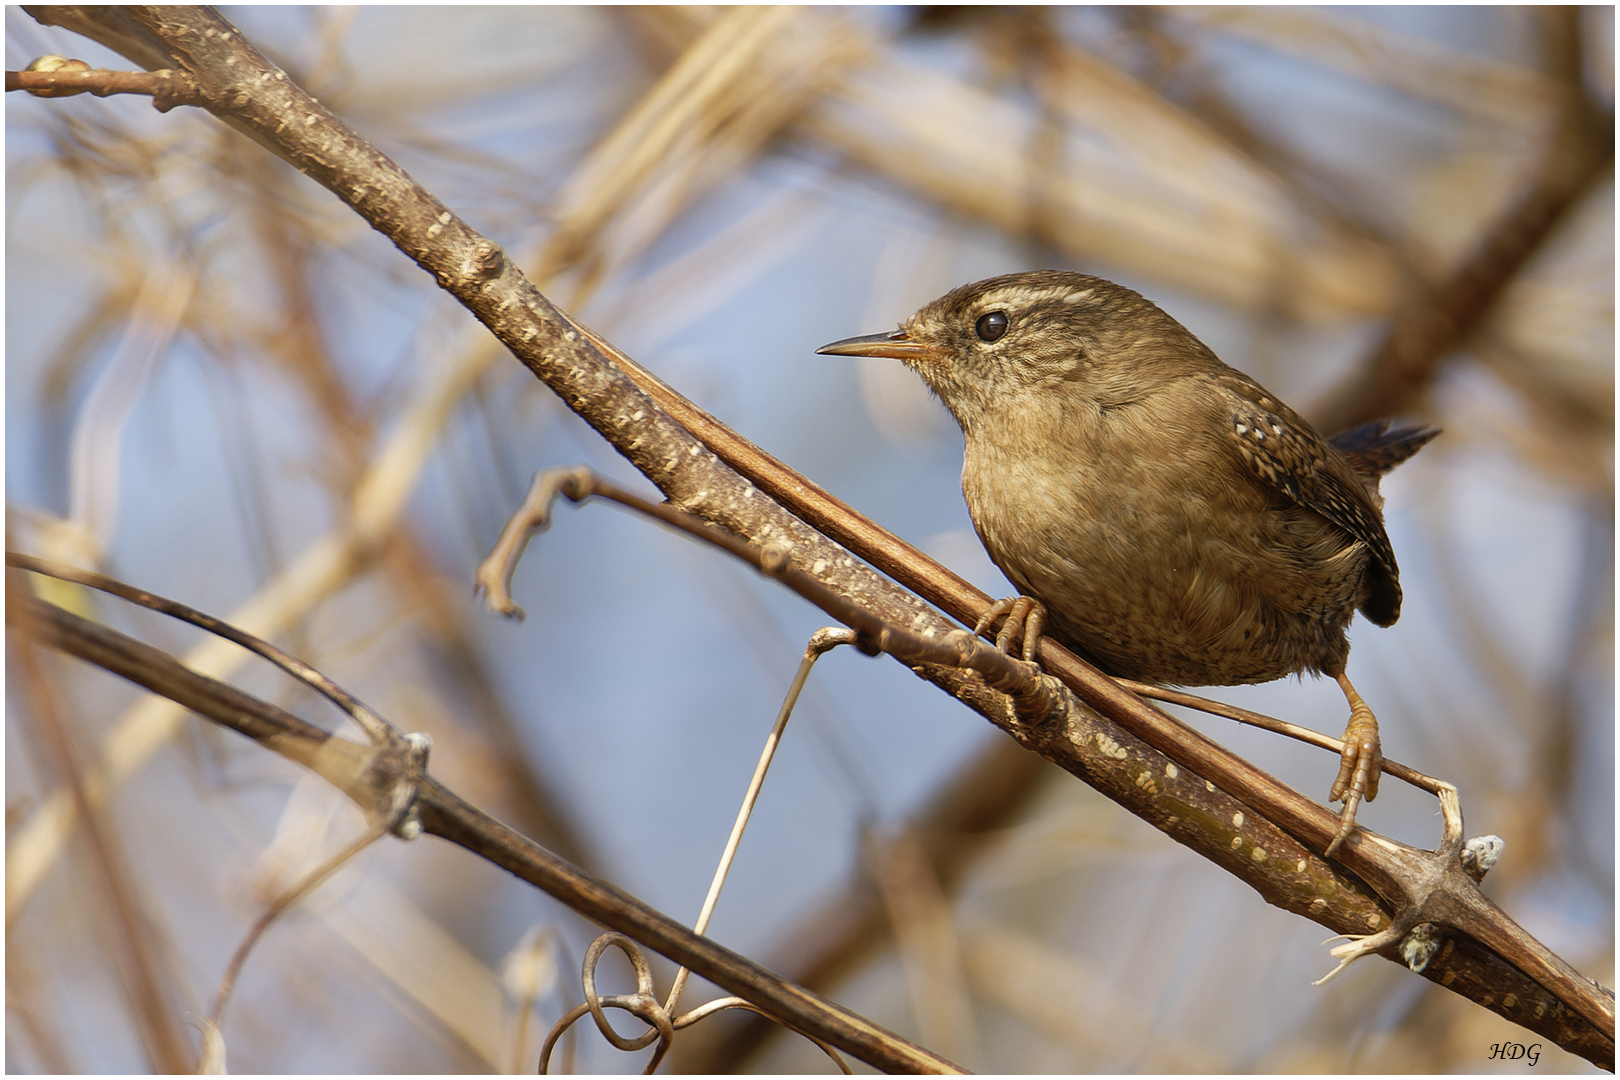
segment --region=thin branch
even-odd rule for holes
[[[967,623],[974,623],[991,599],[719,423],[609,345],[605,350],[723,459],[803,518]],[[1087,705],[1141,739],[1149,746],[1229,791],[1295,836],[1309,838],[1313,851],[1323,842],[1311,837],[1310,815],[1326,811],[1146,703],[1051,640],[1043,638],[1041,662]],[[1031,740],[962,688],[936,678],[940,684],[1023,742],[1172,836],[1255,886],[1270,902],[1334,927],[1330,914],[1313,899],[1303,910],[1278,897],[1289,889],[1277,879],[1262,882],[1263,867],[1225,859],[1229,852],[1202,831],[1206,820],[1173,815],[1164,823],[1136,797],[1142,792],[1110,787],[1096,759],[1082,764],[1088,744],[1071,729],[1063,739]],[[1470,999],[1552,1038],[1558,1037],[1535,1026],[1547,1017],[1547,1008],[1573,1008],[1598,1026],[1590,1030],[1598,1062],[1613,1062],[1614,1006],[1611,997],[1558,961],[1564,973],[1556,979],[1563,989],[1526,1012],[1520,992],[1486,991],[1491,979],[1476,969],[1469,975]],[[1417,879],[1416,850],[1377,836],[1377,851],[1351,841],[1339,858],[1394,906],[1401,906],[1406,883]],[[1509,935],[1525,947],[1506,949],[1540,969],[1547,956],[1529,960],[1526,954],[1546,952],[1495,906],[1484,918],[1506,920]],[[1432,963],[1421,973],[1460,993],[1464,981],[1458,973],[1443,974]],[[1399,777],[1432,791],[1432,779],[1397,765]],[[1499,964],[1495,953],[1481,949],[1459,962]],[[1233,710],[1199,702],[1195,706],[1243,720]],[[1192,705],[1191,696],[1160,691],[1156,696]],[[1512,981],[1524,989],[1538,984],[1518,973]],[[1110,747],[1124,732],[1114,728],[1104,737]],[[1257,837],[1254,850],[1277,851]],[[1378,916],[1369,916],[1368,927],[1379,930]],[[1175,780],[1174,765],[1162,775]],[[1384,856],[1404,852],[1392,862]],[[1246,821],[1244,811],[1231,820]]]
[[[492,555],[478,568],[477,587],[489,594],[491,607],[506,614],[522,614],[506,593],[517,558],[530,533],[548,527],[553,499],[560,493],[579,503],[595,495],[618,503],[718,547],[777,580],[855,631],[855,645],[867,654],[888,653],[910,665],[938,665],[972,671],[981,676],[986,686],[1009,695],[1019,716],[1033,721],[1048,718],[1063,706],[1063,700],[1045,683],[1037,666],[1012,657],[963,630],[951,630],[940,639],[888,625],[882,619],[795,565],[792,545],[773,542],[759,547],[667,504],[657,504],[610,484],[582,467],[541,472],[535,476],[524,504],[506,525]]]
[[[1341,752],[1342,743],[1340,739],[1250,710],[1230,705],[1185,692],[1126,679],[1118,679],[1120,685],[1142,697],[1194,709],[1288,737],[1336,754]],[[1381,766],[1383,772],[1432,794],[1438,794],[1448,785],[1401,763],[1385,758]]]
[[[1373,873],[1397,911],[1387,926],[1374,916],[1371,934],[1345,932],[1352,941],[1331,951],[1341,964],[1320,982],[1328,981],[1361,956],[1401,948],[1400,956],[1415,972],[1426,972],[1439,945],[1433,926],[1424,932],[1435,947],[1416,952],[1408,948],[1407,934],[1434,923],[1473,937],[1603,1031],[1607,1031],[1612,1052],[1614,997],[1576,971],[1527,933],[1477,889],[1486,868],[1463,860],[1463,826],[1455,787],[1403,768],[1404,778],[1439,794],[1446,821],[1442,845],[1434,852],[1421,851],[1370,833],[1362,838],[1358,862]],[[561,492],[578,501],[594,494],[609,498],[722,548],[789,586],[856,630],[856,642],[892,653],[909,663],[927,663],[943,646],[874,625],[877,620],[791,566],[780,548],[759,549],[668,506],[653,504],[596,479],[586,469],[578,468],[537,475],[528,499],[504,531],[496,553],[480,567],[479,579],[497,605],[512,571],[512,562],[531,530],[547,526],[551,502]],[[1002,657],[1011,670],[985,665],[980,674],[994,672],[1015,695],[1017,721],[1004,727],[1019,740],[1050,747],[1052,731],[1064,731],[1073,741],[1071,718],[1030,709],[1042,699],[1017,661]],[[956,633],[943,649],[958,652],[957,668],[970,665],[975,656]],[[1268,849],[1255,847],[1249,858],[1264,864],[1273,857]],[[1173,765],[1166,770],[1166,781],[1177,778]],[[1233,817],[1233,826],[1244,825],[1241,811]],[[1243,851],[1241,833],[1231,847]],[[1254,713],[1244,717],[1270,721]],[[1311,909],[1326,902],[1319,896]]]
[[[124,94],[151,96],[158,110],[165,112],[182,105],[200,105],[202,98],[195,83],[184,73],[166,69],[149,72],[121,71],[101,69],[8,71],[4,74],[6,92],[24,90],[42,97],[64,97],[87,93],[100,97]]]
[[[480,318],[500,340],[669,496],[671,502],[755,543],[783,545],[819,580],[895,629],[940,635],[949,627],[915,597],[893,587],[778,507],[731,469],[589,344],[583,331],[535,290],[495,244],[477,234],[377,150],[306,95],[211,11],[182,8],[131,8],[128,13],[163,41],[200,86],[210,111],[245,127],[364,216]],[[1258,888],[1271,900],[1346,933],[1389,924],[1347,868],[1402,909],[1418,907],[1412,891],[1424,882],[1420,852],[1367,833],[1351,839],[1336,866],[1314,856],[1334,833],[1331,813],[1150,706],[1047,641],[1042,663],[1119,728],[1074,702],[1051,730],[1023,728],[1003,697],[958,668],[925,667],[922,672],[1018,738]],[[1558,993],[1601,1028],[1613,1032],[1613,1010],[1577,992],[1562,978]],[[1505,1006],[1493,990],[1490,1006],[1537,1031],[1557,1004],[1537,994],[1546,1007]],[[1595,1039],[1612,1055],[1612,1036],[1598,1031]]]
[[[1011,741],[996,739],[978,754],[923,808],[895,832],[921,845],[929,858],[929,869],[945,891],[954,893],[972,865],[1042,788],[1041,782],[1050,765]],[[796,928],[782,936],[777,950],[767,957],[770,967],[799,984],[824,993],[861,969],[892,937],[893,926],[869,877],[858,875],[796,924]],[[673,1053],[673,1071],[685,1074],[744,1073],[780,1027],[757,1015],[726,1032],[723,1039],[711,1035],[678,1043]],[[878,864],[888,857],[888,841],[864,861]]]
[[[959,1072],[951,1063],[822,998],[789,983],[735,953],[699,935],[606,882],[585,873],[472,806],[425,774],[418,781],[418,805],[425,831],[467,848],[554,896],[580,914],[634,938],[793,1026],[883,1070],[912,1072]],[[157,649],[21,593],[8,604],[8,623],[36,630],[40,643],[86,660],[174,700],[296,762],[315,769],[353,797],[351,778],[373,764],[375,751],[329,734],[274,706],[194,672]],[[400,778],[383,771],[374,782],[385,789]],[[356,798],[363,808],[369,805],[363,792]]]
[[[88,781],[66,724],[60,686],[45,667],[31,623],[26,590],[14,590],[8,580],[6,608],[8,626],[20,621],[20,633],[7,636],[10,650],[19,663],[20,689],[27,708],[80,808],[92,868],[93,895],[101,904],[124,995],[152,1069],[161,1072],[190,1072],[193,1062],[182,1025],[177,978],[154,939],[155,914],[144,906],[115,823],[104,809],[93,806],[86,791]]]
[[[222,1025],[222,1019],[240,973],[253,949],[273,922],[296,902],[325,881],[363,850],[388,833],[386,821],[380,821],[367,827],[362,834],[308,873],[277,897],[273,898],[246,933],[231,958],[217,988],[213,1008],[206,1021],[217,1035]]]
[[[694,927],[695,933],[706,933],[721,892],[735,859],[738,848],[754,809],[783,734],[814,664],[822,655],[841,644],[854,644],[854,637],[848,629],[822,628],[812,635],[756,766]],[[664,1007],[667,1013],[676,1010],[689,976],[688,968],[680,968],[675,976]]]
[[[318,670],[280,649],[230,624],[191,607],[132,586],[101,574],[50,562],[20,553],[6,552],[6,565],[93,588],[198,627],[256,654],[320,693],[353,719],[374,745],[381,745],[397,734],[392,726]]]

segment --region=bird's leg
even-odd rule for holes
[[[1377,720],[1371,709],[1356,691],[1345,673],[1341,672],[1334,676],[1350,704],[1352,712],[1343,737],[1339,772],[1330,792],[1329,801],[1344,801],[1340,827],[1324,853],[1330,857],[1353,830],[1356,811],[1361,800],[1372,801],[1376,796],[1383,763]]]
[[[980,618],[973,629],[975,636],[981,635],[999,619],[1005,617],[995,641],[997,648],[1007,654],[1015,642],[1022,638],[1022,658],[1027,662],[1035,662],[1047,615],[1045,605],[1027,595],[1014,598],[1003,598],[991,605]]]

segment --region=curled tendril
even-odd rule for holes
[[[608,932],[596,938],[586,952],[582,967],[582,985],[586,1001],[571,1010],[552,1027],[541,1050],[538,1073],[547,1073],[552,1052],[562,1035],[576,1022],[589,1013],[603,1037],[621,1051],[637,1051],[657,1042],[657,1047],[642,1073],[651,1074],[656,1070],[671,1046],[675,1032],[727,1009],[738,1008],[769,1017],[763,1010],[741,998],[732,997],[717,999],[703,1004],[678,1017],[673,1017],[657,997],[651,968],[637,943],[622,933]],[[601,997],[596,990],[595,968],[608,948],[617,948],[629,960],[636,978],[636,991],[629,994]],[[648,1030],[636,1036],[622,1036],[612,1026],[605,1012],[610,1008],[628,1012],[648,1025]],[[813,1036],[798,1032],[819,1047],[846,1075],[851,1071],[836,1050]]]

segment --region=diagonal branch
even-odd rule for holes
[[[951,1063],[822,998],[785,981],[743,957],[699,935],[615,887],[580,870],[466,802],[425,773],[417,777],[417,807],[425,830],[469,849],[551,894],[584,916],[635,938],[777,1017],[884,1070],[933,1073],[961,1071]],[[294,761],[316,770],[367,809],[375,802],[375,792],[407,779],[388,767],[380,768],[375,750],[329,734],[266,702],[190,670],[167,654],[109,628],[27,596],[27,589],[16,589],[7,605],[7,625],[37,636],[40,643],[95,664],[176,701]]]
[[[923,637],[944,635],[953,625],[826,538],[844,540],[900,579],[922,575],[949,600],[948,611],[982,610],[984,598],[735,437],[699,438],[687,425],[592,344],[589,335],[538,292],[495,244],[475,232],[379,151],[302,91],[218,16],[205,8],[134,8],[126,14],[157,37],[198,85],[208,111],[245,129],[334,193],[432,275],[566,402],[682,508],[757,545],[781,544],[809,574],[888,625]],[[1337,863],[1316,856],[1334,832],[1334,817],[1322,807],[1165,715],[1055,645],[1044,642],[1042,665],[1075,692],[1062,721],[1032,728],[1019,723],[1004,697],[961,668],[924,666],[918,670],[1018,739],[1261,891],[1271,901],[1346,934],[1388,929],[1393,922],[1373,894],[1404,910],[1417,909],[1423,853],[1366,833],[1350,840]],[[1596,1060],[1613,1060],[1613,1002],[1583,991],[1567,966],[1555,980],[1530,961],[1521,961],[1552,985],[1539,984],[1458,938],[1460,947],[1437,956],[1424,973],[1445,985],[1484,987],[1473,999]],[[78,9],[92,21],[101,9]]]

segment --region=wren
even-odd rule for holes
[[[1376,797],[1382,761],[1377,720],[1344,673],[1350,645],[1345,632],[1356,610],[1384,628],[1398,620],[1402,598],[1395,556],[1383,524],[1379,478],[1440,433],[1434,428],[1391,429],[1384,421],[1326,438],[1257,382],[1227,365],[1182,325],[1137,292],[1097,277],[1059,271],[1014,273],[963,286],[922,307],[895,332],[846,339],[822,347],[819,353],[895,358],[917,372],[955,417],[966,437],[962,484],[972,521],[992,560],[1033,604],[1002,601],[989,610],[976,632],[1006,617],[998,643],[1005,649],[1021,635],[1025,658],[1033,658],[1042,631],[1108,674],[1145,682],[1186,686],[1253,684],[1307,671],[1335,678],[1352,708],[1338,773],[1328,798],[1345,802],[1330,856],[1353,829],[1358,803]]]

